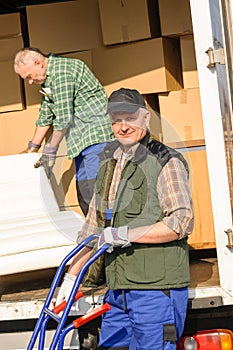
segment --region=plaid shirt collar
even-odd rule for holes
[[[132,159],[134,156],[138,147],[139,147],[139,143],[138,143],[133,146],[132,146],[128,152],[124,152],[122,148],[123,147],[118,147],[113,154],[113,158],[117,160],[121,159],[123,157],[126,159]]]
[[[128,157],[126,158],[134,159],[135,164],[145,157],[147,152],[147,148],[146,145],[147,145],[150,138],[150,134],[148,130],[147,133],[143,139],[138,143],[131,147],[130,149],[127,153]],[[106,158],[109,158],[113,157],[113,158],[117,159],[122,156],[123,152],[124,154],[123,147],[121,144],[118,140],[115,140],[106,146],[104,151]]]

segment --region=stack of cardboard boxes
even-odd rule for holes
[[[192,25],[190,9],[188,0],[160,0],[156,1],[142,0],[135,1],[131,0],[124,1],[112,0],[99,0],[101,24],[104,47],[97,48],[92,51],[93,69],[105,87],[108,94],[122,86],[138,89],[144,95],[155,93],[159,101],[159,111],[161,120],[162,140],[167,144],[177,147],[182,143],[183,145],[204,144],[204,137],[197,72],[192,31]],[[154,11],[152,15],[152,2],[154,6]],[[154,135],[158,137],[159,133]],[[152,32],[151,28],[155,28]]]
[[[180,148],[187,147],[182,152],[189,164],[190,170],[190,180],[192,191],[195,215],[195,222],[194,231],[189,240],[190,246],[194,248],[211,248],[215,246],[215,238],[211,200],[205,147],[201,147],[205,144],[198,77],[195,54],[194,42],[192,30],[192,24],[189,1],[187,0],[159,0],[159,6],[161,25],[161,32],[162,36],[176,38],[180,44],[181,61],[183,88],[179,91],[170,91],[166,93],[161,93],[158,95],[163,138],[163,142],[171,146]]]
[[[21,29],[20,18],[18,14],[11,14],[9,15],[2,15],[0,22],[0,70],[1,74],[0,87],[0,112],[7,112],[13,110],[22,110],[23,108],[22,100],[21,95],[21,83],[19,78],[15,75],[13,67],[13,60],[15,51],[16,51],[23,47],[23,43]]]
[[[204,136],[199,88],[194,46],[189,0],[78,0],[72,1],[30,6],[26,7],[27,17],[28,37],[31,46],[37,47],[47,54],[51,52],[81,59],[89,66],[104,86],[108,95],[113,91],[121,87],[136,88],[144,95],[148,107],[152,113],[150,129],[153,136],[170,146],[180,148],[189,162],[191,173],[190,180],[193,193],[196,220],[194,233],[189,241],[194,248],[201,248],[214,246],[214,235],[211,202],[208,196],[209,191],[208,174],[204,144]],[[23,92],[23,99],[18,98],[18,103],[26,110],[19,112],[11,112],[12,124],[21,136],[17,136],[19,141],[11,147],[6,139],[1,147],[0,155],[18,153],[32,136],[33,129],[32,125],[37,117],[41,98],[38,86],[29,86],[25,83],[24,88],[18,91]],[[59,157],[56,165],[55,180],[54,186],[57,190],[57,197],[61,207],[67,203],[71,206],[77,206],[75,190],[73,163],[68,161],[65,157]],[[3,113],[0,117],[0,132],[11,133],[2,123]],[[25,120],[22,125],[20,113],[30,116],[31,123]],[[60,155],[64,156],[66,151],[64,142],[60,148]],[[0,107],[4,106],[11,93],[10,90]],[[0,28],[2,21],[3,16],[0,16]]]
[[[179,146],[179,142],[183,142],[185,146],[188,146],[204,144],[204,134],[202,120],[200,97],[198,78],[195,55],[194,42],[192,32],[192,23],[189,5],[189,1],[185,0],[180,0],[176,2],[169,0],[164,1],[160,0],[159,5],[161,17],[161,27],[162,35],[168,37],[175,37],[180,43],[181,60],[183,87],[182,91],[176,92],[170,91],[168,94],[159,94],[159,99],[160,111],[162,119],[163,141],[174,146]]]
[[[23,89],[23,84],[19,76],[15,74],[13,65],[15,53],[23,47],[24,47],[20,17],[19,13],[0,15],[0,77],[1,75],[0,84],[0,155],[16,154],[25,147],[25,134],[32,130],[34,122],[25,109],[25,103]]]

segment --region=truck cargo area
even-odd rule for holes
[[[57,269],[64,256],[76,246],[77,233],[83,225],[84,218],[77,200],[74,162],[68,159],[65,141],[60,144],[52,176],[48,179],[43,168],[35,169],[33,165],[38,160],[39,154],[22,152],[31,137],[40,108],[41,96],[38,85],[30,86],[19,78],[12,69],[16,50],[29,46],[38,47],[46,54],[51,53],[83,60],[98,78],[104,87],[108,96],[121,86],[136,89],[143,95],[147,108],[151,111],[150,132],[154,138],[180,151],[187,161],[190,169],[190,183],[194,207],[195,223],[194,229],[188,240],[189,248],[191,283],[189,287],[189,301],[184,333],[192,338],[198,331],[224,328],[233,332],[233,121],[233,0],[127,0],[25,1],[0,1],[0,169],[0,346],[1,350],[25,350]],[[69,316],[69,321],[102,304],[106,286],[95,289],[81,288],[86,295],[72,306]],[[83,350],[82,341],[89,331],[99,332],[100,322],[99,318],[67,336],[64,349]],[[55,327],[52,320],[49,329],[47,348]]]

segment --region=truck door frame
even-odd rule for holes
[[[220,292],[224,305],[233,304],[233,249],[227,247],[228,243],[228,237],[225,231],[232,228],[232,209],[227,166],[223,122],[226,111],[231,111],[230,96],[230,91],[227,79],[227,69],[226,64],[220,66],[220,63],[216,63],[212,68],[208,67],[209,63],[209,58],[207,51],[210,47],[214,50],[222,46],[226,55],[222,22],[222,18],[221,3],[217,0],[190,0],[190,4],[192,19],[194,40],[202,109],[207,159],[213,214],[220,281]],[[219,75],[221,69],[222,75]]]

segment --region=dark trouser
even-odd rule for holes
[[[87,214],[89,209],[89,205],[94,192],[94,188],[96,180],[97,179],[92,179],[90,180],[83,180],[77,181],[76,179],[76,186],[78,201],[84,215],[87,216]]]
[[[93,195],[95,182],[97,177],[100,161],[99,155],[103,150],[107,143],[102,143],[100,144],[96,144],[88,147],[80,153],[78,157],[75,158],[76,172],[76,185],[78,201],[81,208],[85,216],[88,214],[89,205]]]

